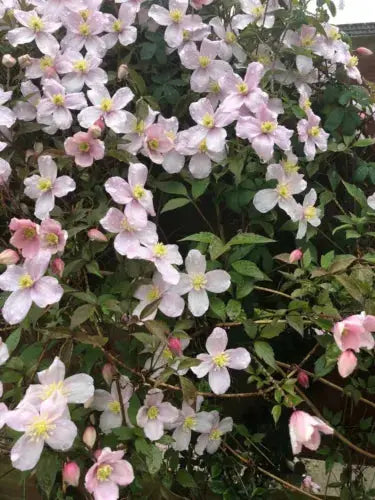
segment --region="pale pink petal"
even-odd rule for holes
[[[45,276],[37,281],[34,285],[31,290],[31,298],[39,307],[43,308],[51,304],[57,303],[61,298],[64,292],[62,287],[59,284],[56,278]]]
[[[278,201],[278,195],[275,189],[265,189],[256,193],[253,200],[253,204],[258,211],[262,213],[265,213],[273,209],[276,205]]]
[[[116,208],[110,208],[104,218],[100,219],[100,223],[103,227],[103,228],[112,233],[118,233],[123,230],[122,223],[124,219],[124,215],[121,211]]]
[[[160,404],[159,409],[159,413],[158,418],[164,423],[172,423],[176,421],[178,417],[179,413],[177,409],[168,402],[165,402]]]
[[[205,288],[209,291],[216,293],[221,293],[226,291],[230,286],[231,281],[230,276],[226,271],[220,270],[213,270],[215,271],[210,271],[205,274],[207,281]]]
[[[185,267],[188,274],[204,274],[206,270],[206,260],[205,256],[201,254],[202,253],[194,249],[189,251],[185,261]]]
[[[67,399],[68,403],[80,403],[82,404],[89,400],[94,394],[94,388],[93,381],[92,377],[86,374],[82,373],[81,374],[77,374],[67,378],[64,382],[64,388],[67,392]]]
[[[9,296],[4,305],[2,309],[2,314],[6,322],[12,325],[19,323],[25,318],[32,304],[30,290],[26,289],[22,289],[14,292]]]
[[[132,465],[128,462],[124,460],[121,460],[113,464],[113,469],[111,475],[111,480],[118,484],[122,486],[126,486],[134,481],[134,473]]]
[[[10,456],[12,463],[13,467],[19,470],[23,471],[30,470],[34,468],[38,462],[44,446],[44,441],[41,439],[37,440],[33,440],[28,437],[26,433],[21,437],[20,437],[11,450]]]
[[[222,328],[216,327],[207,339],[206,343],[206,347],[208,354],[213,355],[220,354],[225,351],[227,345],[228,339],[226,331]]]
[[[248,366],[250,362],[251,358],[249,353],[246,349],[242,348],[238,348],[234,349],[230,349],[225,352],[229,355],[228,368],[240,370],[245,370]]]
[[[209,306],[209,301],[207,293],[204,289],[199,290],[191,289],[188,294],[188,307],[192,314],[196,317],[201,317],[208,310]]]
[[[56,384],[64,380],[65,376],[65,366],[63,362],[56,356],[51,365],[45,370],[38,372],[38,378],[41,384],[45,385]]]
[[[222,394],[226,392],[230,386],[230,376],[228,370],[224,367],[222,368],[215,368],[209,372],[209,383],[210,387],[215,394]]]
[[[121,204],[125,204],[129,203],[132,199],[132,193],[128,183],[120,177],[111,177],[106,181],[105,185],[105,189],[115,202]]]

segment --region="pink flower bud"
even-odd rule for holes
[[[32,63],[32,59],[30,55],[29,54],[26,54],[19,56],[17,60],[21,68],[23,69],[31,65]]]
[[[124,79],[128,76],[129,72],[128,66],[126,64],[122,64],[118,67],[117,76],[118,80],[122,80]]]
[[[102,452],[102,449],[98,449],[94,451],[94,456],[96,460],[99,458]]]
[[[92,137],[96,139],[100,137],[102,133],[102,128],[97,125],[91,125],[93,126],[89,127],[88,132]]]
[[[171,351],[176,355],[181,356],[182,354],[182,348],[180,339],[173,337],[171,337],[168,341],[168,346]]]
[[[19,256],[17,252],[11,249],[6,249],[0,253],[0,264],[6,265],[10,265],[15,264],[19,261]]]
[[[82,441],[85,443],[88,448],[92,448],[94,446],[97,436],[96,429],[92,426],[88,426],[85,430],[82,437]]]
[[[309,387],[309,378],[306,372],[302,370],[301,370],[298,372],[297,379],[298,382],[302,387],[307,388]]]
[[[289,263],[294,263],[300,260],[303,256],[303,252],[299,249],[296,249],[292,251],[289,256]]]
[[[338,360],[338,370],[341,377],[345,378],[349,376],[355,369],[357,365],[357,359],[353,351],[349,349],[350,350],[345,350],[340,356]]]
[[[103,118],[101,116],[99,119],[94,122],[94,126],[95,126],[99,127],[103,132],[105,128],[105,123]]]
[[[9,69],[13,67],[14,67],[17,62],[15,58],[12,55],[8,54],[4,54],[2,58],[2,62],[3,66]]]
[[[52,272],[61,278],[63,275],[64,268],[65,266],[64,261],[60,258],[56,258],[52,261],[51,266]]]
[[[355,51],[358,55],[363,56],[369,56],[373,55],[373,51],[365,47],[360,47],[355,50]]]
[[[100,231],[94,228],[92,229],[90,229],[87,234],[90,240],[93,241],[98,241],[105,242],[107,241],[107,237]]]
[[[103,366],[102,370],[102,374],[103,378],[108,385],[110,385],[113,379],[113,377],[115,374],[115,369],[112,364],[108,363],[107,363]]]
[[[68,462],[64,464],[64,465],[62,473],[63,481],[68,485],[77,487],[79,483],[80,475],[80,469],[76,462]]]

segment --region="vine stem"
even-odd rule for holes
[[[123,425],[125,425],[126,421],[125,411],[123,399],[121,389],[119,378],[118,375],[115,380],[120,404],[120,408],[122,417]]]
[[[282,296],[286,298],[294,300],[292,299],[294,298],[290,295],[280,291],[272,289],[266,288],[267,287],[254,286],[254,289],[257,290],[266,292]]]
[[[207,225],[210,230],[213,234],[216,234],[215,230],[208,219],[206,217],[201,210],[196,202],[191,198],[190,199],[190,200],[194,207],[197,211],[201,217]]]

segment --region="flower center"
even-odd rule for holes
[[[190,38],[190,33],[189,31],[185,29],[184,31],[183,29],[183,39],[184,41],[188,41]]]
[[[336,41],[341,39],[341,35],[335,28],[331,28],[327,35],[329,38]]]
[[[309,98],[306,98],[302,103],[302,108],[305,112],[306,111],[311,108],[311,102]]]
[[[226,31],[225,39],[226,43],[231,44],[233,44],[236,40],[237,39],[235,34],[233,32],[229,31],[227,33]]]
[[[100,109],[105,112],[107,112],[111,111],[112,107],[112,100],[109,98],[103,98],[100,105]]]
[[[83,60],[79,60],[75,62],[74,62],[73,66],[75,70],[82,72],[88,71],[87,70],[88,66],[87,61]]]
[[[304,209],[304,215],[306,220],[310,220],[316,217],[317,210],[316,207],[312,206],[309,206]]]
[[[159,409],[155,406],[152,406],[148,409],[147,414],[148,419],[153,420],[154,420],[158,417],[159,413]]]
[[[183,428],[186,430],[191,429],[196,425],[196,420],[194,417],[190,416],[186,417],[183,424]]]
[[[55,392],[59,392],[64,395],[65,394],[63,381],[59,381],[61,382],[49,384],[45,387],[41,396],[41,400],[45,400],[52,396]]]
[[[128,221],[129,220],[125,217],[124,217],[121,223],[121,227],[126,231],[131,232],[133,231],[133,228]]]
[[[229,355],[226,353],[224,352],[213,356],[212,360],[217,367],[222,368],[226,366],[229,360]]]
[[[57,234],[53,233],[48,233],[45,237],[45,241],[47,242],[49,246],[54,246],[58,244],[59,240],[59,238]]]
[[[164,257],[167,253],[167,248],[164,244],[159,242],[153,246],[153,252],[156,257]]]
[[[79,27],[79,33],[83,36],[88,36],[90,33],[90,26],[86,23],[81,23]]]
[[[172,351],[168,348],[165,348],[163,351],[162,355],[164,359],[168,360],[173,359],[173,355]]]
[[[285,199],[289,198],[290,194],[288,185],[284,183],[280,183],[277,187],[277,191],[280,197]]]
[[[214,126],[214,117],[208,113],[207,113],[203,116],[202,121],[202,125],[207,128],[213,128]]]
[[[206,153],[208,150],[207,146],[206,139],[203,139],[200,143],[198,147],[199,151],[202,153]]]
[[[145,190],[142,185],[138,184],[134,187],[133,192],[133,196],[138,200],[143,198],[145,194]]]
[[[84,21],[87,21],[89,17],[90,13],[88,9],[84,9],[86,10],[81,10],[79,13],[81,17]]]
[[[271,62],[271,58],[269,56],[265,55],[258,57],[257,61],[265,66],[270,64]]]
[[[46,178],[41,178],[38,183],[38,186],[39,190],[44,192],[50,190],[52,186],[52,183],[50,179]]]
[[[145,129],[145,124],[143,120],[139,120],[141,121],[138,121],[135,127],[134,131],[139,134],[139,135],[143,133]]]
[[[152,150],[157,150],[159,146],[159,141],[155,138],[148,141],[148,147]]]
[[[172,9],[174,10],[171,10],[169,15],[173,22],[178,23],[180,23],[181,22],[183,18],[183,14],[180,10],[176,9]]]
[[[239,93],[244,95],[248,93],[248,85],[244,82],[237,84],[236,87]]]
[[[81,142],[78,147],[79,151],[85,153],[89,152],[90,148],[90,146],[88,142]]]
[[[45,56],[41,58],[39,64],[40,67],[43,71],[53,66],[53,59],[49,56]]]
[[[120,402],[116,400],[109,403],[108,404],[108,409],[114,414],[119,414],[121,410]]]
[[[153,286],[147,294],[147,300],[152,301],[157,300],[160,296],[160,292],[158,288],[159,287]]]
[[[108,480],[111,475],[113,469],[110,465],[106,464],[108,465],[101,465],[97,470],[96,477],[98,481],[103,482],[107,480]]]
[[[120,32],[122,31],[122,27],[123,25],[122,21],[118,19],[119,20],[114,21],[113,26],[112,24],[112,29],[116,32]]]
[[[60,107],[64,105],[65,99],[63,95],[61,94],[54,94],[52,97],[52,101],[56,106]]]
[[[211,81],[209,88],[212,93],[219,93],[221,90],[219,83],[217,81],[213,81],[212,83]]]
[[[299,168],[299,166],[298,165],[293,163],[286,160],[285,160],[281,162],[285,172],[289,173],[293,173],[298,172]]]
[[[29,27],[35,32],[39,32],[43,29],[44,25],[43,21],[37,16],[32,16],[29,21]]]
[[[206,284],[207,284],[207,280],[204,274],[200,273],[201,274],[197,274],[192,278],[191,282],[194,289],[198,291],[199,290],[204,289]]]
[[[33,421],[28,428],[27,433],[30,437],[32,441],[36,441],[40,439],[45,439],[49,437],[49,433],[55,429],[56,425],[50,423],[48,419],[38,416]]]
[[[265,7],[263,6],[255,6],[251,11],[251,13],[254,17],[259,18],[263,15],[265,11]]]
[[[32,277],[28,274],[24,274],[26,275],[21,276],[19,280],[19,287],[22,289],[24,289],[32,287],[34,282],[33,281]]]
[[[301,39],[301,45],[304,47],[311,47],[313,43],[313,41],[311,37],[308,36]]]
[[[212,430],[209,436],[209,440],[219,440],[221,438],[222,434],[220,430],[219,429],[215,429],[213,430]]]
[[[313,137],[315,137],[319,136],[320,132],[320,128],[317,126],[313,126],[308,130],[308,134]]]
[[[274,132],[277,127],[276,122],[266,121],[261,124],[261,129],[262,133],[267,134]]]
[[[28,227],[23,230],[23,235],[25,239],[29,240],[33,239],[36,235],[36,231],[35,228],[31,227]]]
[[[199,63],[202,68],[207,68],[211,61],[209,57],[207,56],[200,56],[199,59]]]
[[[348,66],[351,67],[355,67],[357,66],[359,61],[357,56],[352,56],[349,60]]]

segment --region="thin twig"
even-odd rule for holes
[[[262,291],[282,296],[286,298],[294,300],[292,299],[294,298],[290,295],[280,291],[272,289],[266,288],[267,287],[254,286],[254,289],[261,291]]]

